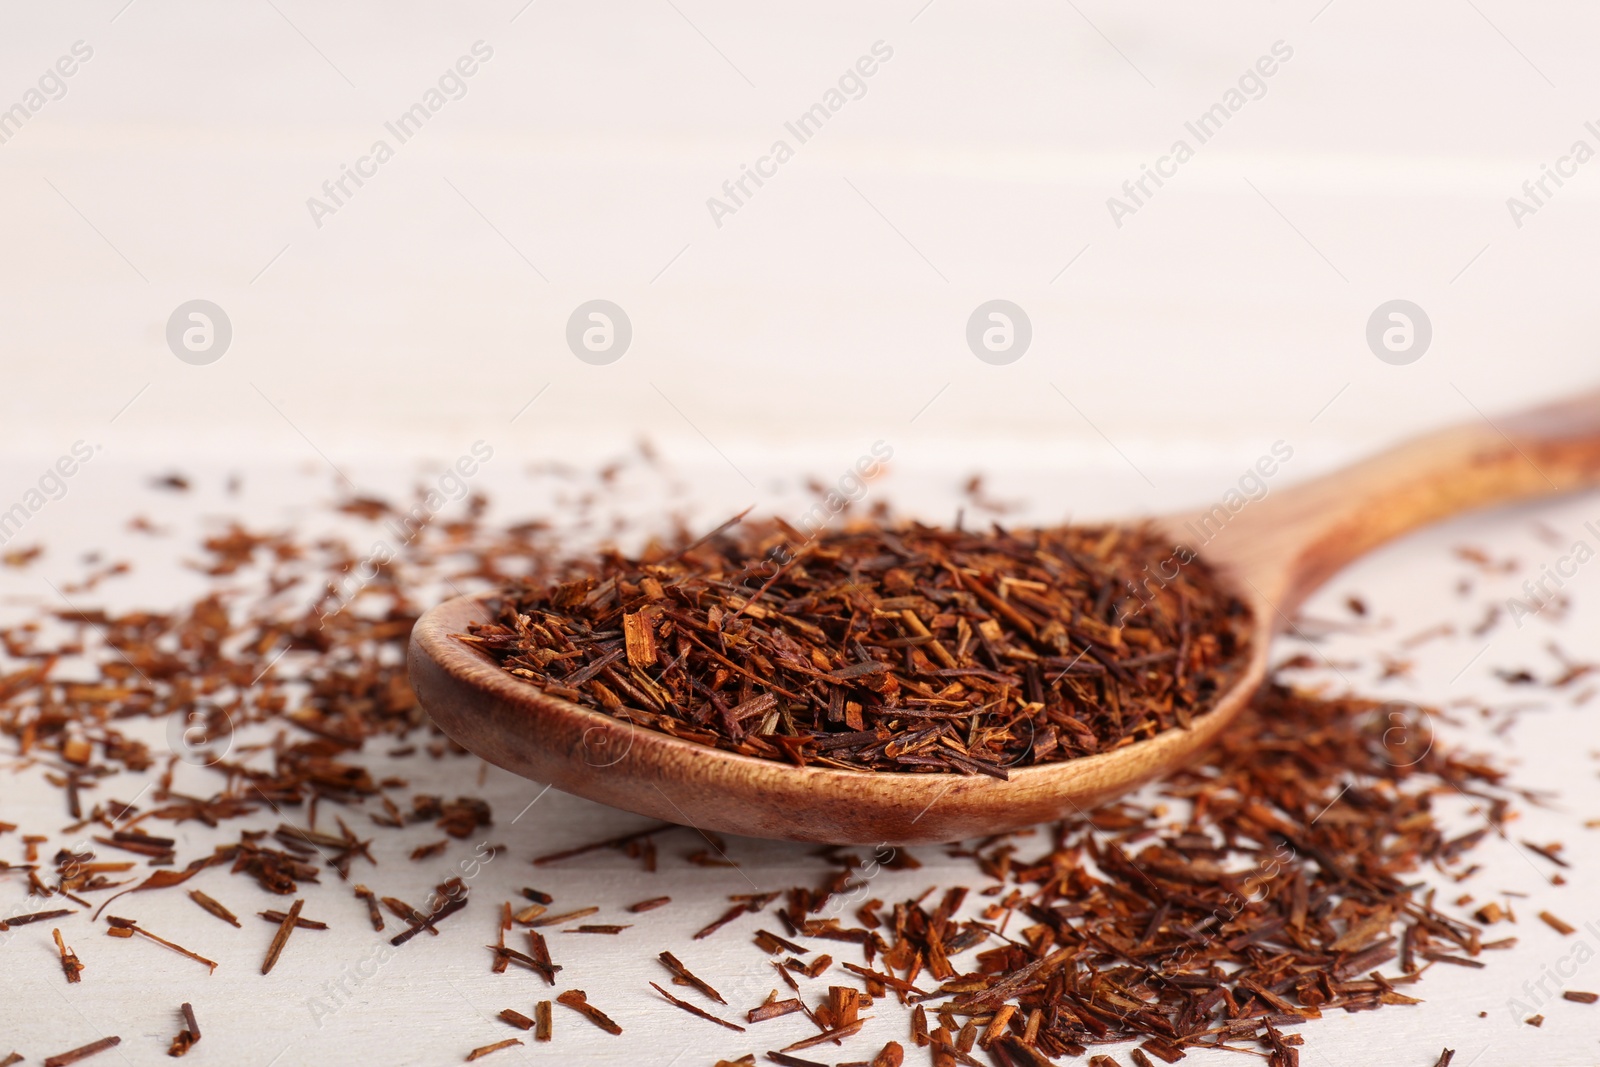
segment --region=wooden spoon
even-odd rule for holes
[[[483,653],[452,637],[489,614],[478,599],[457,597],[425,613],[413,630],[409,652],[410,679],[421,703],[447,735],[491,763],[568,792],[669,822],[758,837],[839,843],[941,842],[1005,831],[1088,810],[1182,765],[1215,738],[1248,702],[1266,675],[1271,642],[1306,596],[1348,562],[1387,540],[1434,521],[1478,507],[1569,492],[1600,483],[1600,393],[1492,422],[1486,418],[1423,437],[1331,475],[1271,492],[1230,514],[1225,507],[1157,520],[1178,544],[1193,546],[1255,613],[1249,664],[1237,685],[1191,725],[1101,754],[1012,770],[1007,782],[986,776],[868,772],[786,765],[690,743],[551,696],[506,672]]]

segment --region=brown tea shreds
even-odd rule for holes
[[[561,965],[554,965],[548,950],[547,943],[542,934],[535,930],[528,930],[528,936],[530,949],[529,954],[536,962],[540,971],[546,978],[547,982],[554,985],[554,973],[562,969]]]
[[[741,916],[761,912],[782,894],[775,893],[739,894],[732,895],[728,898],[734,905],[712,922],[695,933],[693,939],[702,940]]]
[[[569,922],[598,913],[600,909],[595,905],[556,915],[536,915],[524,924],[531,927],[545,927]]]
[[[84,967],[75,953],[66,945],[59,929],[52,929],[53,938],[58,949],[60,959],[68,984],[81,982],[81,973]]]
[[[66,1067],[120,1044],[120,1036],[109,1036],[83,1046],[48,1058],[44,1062],[44,1067]]]
[[[692,937],[696,940],[704,939],[734,920],[748,913],[751,909],[743,903],[732,906],[714,921],[695,933]]]
[[[261,968],[261,974],[266,975],[273,969],[291,933],[295,929],[299,915],[304,903],[304,899],[296,899],[292,904],[289,912],[284,915],[275,934]]]
[[[1564,936],[1570,935],[1576,932],[1576,928],[1548,911],[1540,911],[1537,916],[1548,926]]]
[[[180,1010],[186,1025],[172,1040],[168,1053],[172,1057],[183,1057],[201,1038],[200,1029],[191,1004],[186,1002],[181,1005]]]
[[[673,975],[676,982],[693,987],[717,1003],[726,1005],[727,1001],[712,986],[689,971],[687,967],[670,952],[662,951],[658,958]]]
[[[746,1017],[748,1022],[753,1023],[802,1011],[801,1001],[797,999],[777,1000],[775,991],[760,1005],[748,1011]]]
[[[114,916],[107,916],[107,934],[114,937],[129,938],[136,934],[204,965],[213,973],[219,964],[152,933],[137,925],[135,921]]]
[[[1005,1034],[1011,1017],[1017,1011],[1017,1005],[1009,1003],[1000,1006],[994,1013],[980,1040],[980,1044],[986,1049],[995,1041]]]
[[[792,953],[798,956],[808,954],[810,950],[796,943],[769,931],[763,929],[758,930],[753,942],[764,951],[774,955],[784,952]]]
[[[496,658],[520,676],[595,709],[724,749],[824,767],[944,774],[1004,774],[1146,738],[1202,715],[1241,663],[1248,620],[1196,562],[1174,569],[1146,534],[1129,530],[963,533],[904,526],[804,539],[776,525],[724,530],[694,546],[684,534],[626,560],[571,566],[539,524],[493,528],[476,497],[465,519],[426,524],[347,606],[334,587],[315,608],[296,595],[356,571],[361,550],[230,525],[187,554],[210,587],[191,600],[126,611],[54,605],[39,621],[70,633],[0,626],[0,741],[80,812],[60,841],[13,827],[0,871],[41,907],[106,892],[154,892],[240,875],[281,900],[266,916],[282,930],[297,897],[333,923],[400,917],[399,944],[462,909],[470,876],[412,905],[355,885],[356,905],[331,885],[377,853],[346,824],[374,827],[389,864],[432,842],[474,839],[493,817],[485,801],[451,795],[483,765],[444,768],[418,795],[399,761],[445,762],[462,751],[433,729],[406,682],[405,645],[418,613],[447,591],[424,575],[445,567],[465,591],[502,590]],[[1138,1067],[1180,1062],[1196,1049],[1248,1050],[1273,1067],[1295,1063],[1299,1024],[1320,1014],[1414,1005],[1432,962],[1469,981],[1511,938],[1482,942],[1480,929],[1452,916],[1496,898],[1484,921],[1516,922],[1510,898],[1482,885],[1432,896],[1423,879],[1464,880],[1478,845],[1504,833],[1511,796],[1490,764],[1430,743],[1429,730],[1396,730],[1391,705],[1267,690],[1208,754],[1146,795],[1066,820],[945,849],[973,866],[968,889],[937,883],[915,900],[867,899],[877,869],[914,869],[905,852],[786,851],[829,866],[818,881],[719,900],[725,889],[696,893],[672,951],[685,955],[720,930],[722,952],[661,983],[661,994],[709,1012],[717,1002],[674,982],[726,988],[734,966],[770,960],[779,976],[765,1001],[716,1010],[773,1035],[763,1046],[817,1040],[818,1051],[763,1055],[779,1064],[867,1060],[875,1047],[848,1028],[888,1007],[913,1058],[892,1042],[873,1063],[1082,1063],[1115,1041],[1138,1044],[1114,1057]],[[535,921],[562,931],[617,902],[581,896],[582,872],[570,871],[506,909],[497,894],[492,967],[530,969],[554,989],[560,976]],[[535,858],[540,869],[607,849],[645,868],[727,875],[725,847],[671,849],[683,829],[639,819],[639,828]],[[175,774],[168,749],[121,733],[124,721],[199,709],[208,735],[247,726],[225,758]],[[629,936],[555,937],[571,968],[602,974]],[[0,921],[0,931],[60,918],[64,941],[78,939],[66,906]],[[183,827],[225,831],[206,855],[182,856]],[[552,1001],[533,1003],[531,1041],[551,1041]],[[1560,884],[1563,848],[1544,841],[1526,843]],[[560,999],[599,1025],[621,1030],[574,990]],[[152,860],[149,876],[96,860],[87,843],[141,865]],[[403,512],[363,499],[343,505],[377,520]],[[128,920],[111,920],[112,937],[151,936]],[[295,935],[298,952],[326,951],[320,935]],[[664,883],[629,911],[667,903]],[[91,678],[57,670],[55,662],[87,662]],[[512,974],[503,1004],[527,993]]]
[[[71,909],[56,909],[10,917],[10,919],[0,919],[0,932],[21,926],[43,921],[48,921],[76,913]]]
[[[429,844],[421,845],[414,849],[410,855],[411,860],[420,861],[432,858],[442,854],[447,848],[449,844],[448,840],[442,840]]]
[[[766,1053],[767,1060],[782,1067],[829,1067],[829,1065],[814,1060],[802,1058],[782,1051],[770,1050]]]
[[[223,905],[201,891],[197,889],[189,891],[189,896],[198,905],[211,914],[237,928],[241,926],[237,917]]]
[[[1569,990],[1562,993],[1563,998],[1569,1001],[1587,1004],[1593,1004],[1600,1000],[1600,994],[1592,992],[1578,991]]]
[[[698,1017],[737,1032],[745,1032],[745,1027],[726,1021],[715,1016],[694,1005],[672,995],[652,981],[650,985],[669,1002],[683,1010]]]
[[[468,902],[469,887],[464,884],[460,878],[452,878],[436,887],[432,899],[434,907],[427,915],[412,911],[411,916],[412,926],[390,940],[390,944],[397,947],[404,944],[425,928],[437,935],[437,922],[465,908]]]
[[[1246,658],[1250,619],[1243,603],[1222,591],[1199,559],[1176,566],[1171,542],[1147,528],[1067,527],[1041,531],[972,533],[914,525],[827,533],[792,552],[782,523],[738,525],[655,563],[612,555],[559,583],[507,594],[492,621],[460,637],[492,655],[511,673],[581,705],[694,742],[762,758],[849,769],[1007,776],[1007,769],[1088,755],[1189,723],[1238,678]]]
[[[486,946],[494,953],[495,959],[491,969],[496,973],[504,973],[508,968],[510,963],[515,962],[537,973],[550,985],[555,985],[555,974],[562,969],[560,965],[552,965],[545,943],[536,931],[529,931],[532,953],[524,953],[502,944]]]
[[[534,1024],[533,1020],[512,1009],[508,1008],[502,1010],[499,1014],[499,1018],[511,1025],[523,1030],[530,1030]]]
[[[547,865],[603,848],[626,849],[659,833],[679,829],[676,824],[664,823],[650,828],[536,857],[531,862],[537,866]],[[535,902],[548,905],[552,901],[531,897]]]
[[[598,1027],[613,1035],[622,1035],[622,1028],[596,1007],[588,1003],[585,992],[581,990],[570,990],[560,994],[555,1000],[560,1003],[569,1007],[582,1014]]]
[[[293,923],[298,929],[324,930],[328,929],[327,924],[320,921],[297,917]],[[275,910],[266,910],[257,914],[262,918],[272,923],[279,924],[283,923],[288,917],[285,913]]]
[[[1524,839],[1520,843],[1526,848],[1558,866],[1565,868],[1571,866],[1559,854],[1563,847],[1559,842],[1547,845],[1540,845]]]
[[[319,854],[337,871],[341,878],[348,878],[350,864],[358,857],[364,858],[370,863],[376,864],[369,851],[372,842],[360,840],[340,821],[343,833],[339,836],[319,832],[287,824],[280,824],[273,836],[285,846],[308,855],[313,851]]]
[[[379,899],[396,916],[416,926],[427,927],[427,916],[402,900],[386,896]],[[431,933],[437,936],[438,930],[429,929]]]
[[[846,1037],[852,1036],[860,1030],[867,1020],[862,1019],[804,1038],[784,1047],[783,1052],[802,1051],[829,1042],[839,1043]]]
[[[1190,1047],[1274,1039],[1267,1027],[1305,1019],[1335,1008],[1358,1010],[1417,1002],[1395,986],[1415,979],[1378,974],[1406,942],[1421,956],[1453,956],[1472,964],[1480,948],[1477,929],[1437,912],[1411,877],[1425,864],[1455,862],[1465,850],[1441,834],[1432,807],[1467,793],[1498,821],[1507,807],[1495,794],[1500,772],[1481,762],[1434,745],[1421,729],[1395,735],[1388,705],[1353,699],[1320,700],[1270,685],[1210,753],[1161,787],[1189,813],[1179,822],[1124,801],[1055,828],[1046,854],[1025,860],[1014,834],[995,838],[972,853],[981,869],[1023,893],[999,898],[988,918],[1029,924],[998,945],[980,928],[969,942],[948,901],[901,904],[884,938],[882,980],[915,972],[956,944],[981,945],[976,967],[956,965],[935,995],[959,1015],[1017,1010],[983,1034],[990,1047],[1036,1051],[1047,1057],[1082,1054],[1094,1043],[1142,1038],[1145,1053],[1170,1062]],[[920,1044],[934,1040],[930,1031],[918,1003],[911,1036]],[[811,921],[789,915],[802,930]]]
[[[870,1067],[902,1067],[904,1059],[904,1048],[897,1042],[889,1040],[871,1062]]]
[[[642,913],[665,905],[671,902],[671,896],[662,896],[641,901],[629,906],[627,910],[632,913]]]
[[[475,1049],[466,1056],[465,1062],[471,1062],[497,1051],[514,1046],[522,1046],[523,1042],[519,1039],[511,1038]]]
[[[354,885],[354,894],[366,904],[370,921],[374,930],[380,932],[384,929],[385,921],[378,906],[378,900],[375,894],[365,885]]]
[[[175,856],[173,849],[176,840],[169,838],[155,837],[138,830],[115,831],[111,836],[96,835],[93,841],[107,846],[149,857],[153,865],[173,862]]]

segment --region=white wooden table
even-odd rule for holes
[[[745,917],[700,942],[690,936],[725,910],[728,895],[817,883],[829,869],[807,846],[733,838],[726,845],[738,868],[698,867],[684,858],[709,846],[691,829],[661,834],[656,874],[610,849],[535,869],[531,857],[640,829],[649,822],[516,778],[469,757],[390,759],[381,740],[360,757],[375,775],[408,778],[401,802],[414,793],[481,796],[492,805],[494,824],[423,863],[409,860],[410,849],[443,836],[429,824],[399,832],[369,825],[365,812],[322,805],[322,827],[338,812],[374,844],[375,868],[357,860],[352,879],[416,904],[450,874],[473,873],[468,909],[394,951],[369,926],[363,906],[330,870],[305,891],[305,916],[329,923],[331,930],[295,932],[271,976],[258,973],[274,928],[254,913],[286,904],[245,878],[210,869],[192,882],[242,917],[239,931],[201,912],[180,889],[125,896],[110,909],[219,963],[215,973],[144,940],[113,940],[81,914],[59,924],[87,968],[81,984],[65,984],[46,923],[20,928],[0,941],[0,1041],[37,1060],[115,1032],[124,1042],[100,1062],[158,1063],[179,1026],[178,1004],[193,1002],[204,1034],[190,1061],[286,1066],[356,1060],[414,1064],[458,1063],[469,1050],[520,1033],[494,1018],[507,1006],[531,1016],[533,1001],[577,987],[625,1028],[613,1038],[558,1004],[554,1044],[495,1053],[499,1062],[692,1063],[779,1047],[809,1032],[799,1015],[756,1025],[744,1036],[724,1031],[665,1004],[646,984],[665,980],[654,955],[668,949],[723,993],[736,1020],[777,984],[766,956],[749,939],[774,917]],[[1334,633],[1320,648],[1342,671],[1302,676],[1359,692],[1443,705],[1438,739],[1490,750],[1524,786],[1556,792],[1548,808],[1524,807],[1513,836],[1566,842],[1568,886],[1551,887],[1548,863],[1512,843],[1490,840],[1475,857],[1485,868],[1459,886],[1446,882],[1440,898],[1511,899],[1520,922],[1492,930],[1520,938],[1516,949],[1486,954],[1486,970],[1435,967],[1414,991],[1426,1004],[1357,1015],[1336,1014],[1307,1026],[1306,1064],[1429,1064],[1446,1045],[1477,1066],[1590,1063],[1596,1059],[1596,1007],[1545,999],[1540,1030],[1521,1024],[1513,999],[1533,1003],[1522,987],[1596,943],[1600,908],[1586,874],[1600,859],[1597,831],[1582,826],[1600,811],[1590,707],[1570,707],[1570,694],[1503,685],[1493,670],[1526,667],[1546,679],[1558,672],[1544,642],[1555,638],[1573,656],[1592,652],[1600,625],[1593,576],[1584,571],[1568,586],[1573,605],[1559,627],[1539,618],[1474,639],[1466,632],[1554,552],[1536,523],[1578,539],[1600,506],[1592,495],[1532,511],[1485,516],[1410,538],[1344,574],[1306,609],[1310,617],[1349,619],[1342,597],[1357,591],[1371,608],[1369,633]],[[263,523],[293,515],[309,530],[330,481],[321,465],[290,470],[243,467],[243,493],[225,498],[221,470],[200,468],[188,495],[155,490],[127,470],[109,469],[38,517],[46,555],[25,571],[0,570],[0,598],[9,616],[57,600],[83,545],[104,544],[136,568],[75,601],[164,608],[191,579],[176,562],[192,554],[187,531],[227,513]],[[616,937],[546,932],[561,975],[556,990],[525,969],[489,972],[499,906],[528,885],[554,895],[553,909],[601,908],[588,922],[632,924]],[[34,770],[0,773],[0,819],[50,834],[68,822],[62,795]],[[922,869],[878,873],[869,892],[887,901],[918,896],[931,886],[983,884],[971,864],[924,846],[914,850]],[[211,832],[194,822],[147,827],[176,837],[181,864],[245,829],[304,823],[303,812],[263,810]],[[882,493],[933,514],[958,495],[943,472],[902,469],[881,486]],[[906,1040],[907,1016],[890,1000],[873,1007],[874,1020],[842,1050],[812,1050],[823,1061],[869,1058],[885,1039]],[[1455,624],[1458,635],[1421,644],[1411,676],[1380,682],[1377,654],[1439,623]],[[1519,560],[1519,573],[1489,579],[1450,553],[1459,544],[1492,545],[1494,556]],[[13,914],[55,904],[26,898],[20,877],[0,879],[0,911]],[[1528,703],[1515,729],[1501,737],[1475,710],[1479,700],[1499,708]],[[168,536],[131,538],[106,516],[137,513],[158,517]],[[532,479],[513,470],[487,487],[496,499],[540,497]],[[153,776],[125,774],[104,783],[95,795],[133,798]],[[408,481],[394,470],[353,467],[362,485],[385,492]],[[182,765],[176,786],[207,795],[218,786],[215,775]],[[166,723],[133,721],[128,728],[164,752]],[[1581,929],[1564,939],[1533,917],[1546,907]],[[1562,988],[1600,987],[1600,963],[1586,963]],[[638,916],[625,905],[665,894],[673,903]],[[1002,498],[1023,489],[1020,479],[1001,477],[990,490]],[[20,860],[18,834],[0,836],[5,859]],[[507,846],[490,863],[473,865],[485,842]],[[802,983],[814,1000],[837,975]],[[1235,1062],[1221,1053],[1190,1057],[1198,1065]],[[828,944],[836,960],[856,959],[850,945]],[[1473,577],[1472,596],[1457,596],[1457,581]],[[52,837],[42,855],[75,842]]]

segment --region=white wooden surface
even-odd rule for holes
[[[116,422],[117,450],[305,450],[284,414],[325,451],[442,453],[507,420],[547,382],[552,391],[507,433],[528,452],[556,450],[565,434],[709,438],[736,460],[746,444],[778,441],[854,453],[893,424],[907,441],[949,437],[1106,449],[1098,429],[1134,458],[1169,444],[1216,446],[1280,436],[1279,421],[1318,418],[1318,435],[1365,441],[1547,395],[1594,376],[1590,232],[1600,214],[1600,174],[1583,167],[1518,229],[1505,203],[1585,137],[1599,76],[1589,58],[1596,11],[1572,2],[1523,9],[1495,0],[1241,2],[1218,10],[1177,3],[830,3],[786,11],[719,0],[643,0],[599,7],[546,0],[315,4],[305,1],[97,0],[0,7],[0,104],[10,105],[80,39],[95,55],[0,151],[0,300],[7,336],[6,426],[48,450],[66,444],[149,388]],[[735,215],[715,225],[705,204],[880,39],[895,57]],[[1281,39],[1295,54],[1145,207],[1116,227],[1105,205]],[[480,39],[495,56],[320,229],[305,206]],[[595,296],[621,303],[637,327],[631,352],[609,368],[581,365],[560,341],[568,313]],[[1001,296],[1023,305],[1036,327],[1032,350],[1009,368],[981,365],[966,348],[962,327],[978,302]],[[1421,303],[1435,324],[1434,350],[1409,368],[1380,364],[1362,339],[1370,311],[1397,296]],[[179,364],[162,342],[169,312],[194,297],[219,302],[236,327],[232,350],[208,368]]]
[[[274,973],[263,979],[258,966],[274,929],[253,913],[285,904],[245,879],[210,870],[193,882],[243,917],[238,931],[204,914],[179,889],[125,897],[112,909],[219,962],[215,975],[148,942],[112,940],[80,914],[61,923],[65,936],[87,966],[81,985],[64,983],[46,924],[20,928],[0,943],[0,1034],[33,1062],[111,1032],[124,1042],[100,1062],[159,1063],[178,1024],[177,1004],[192,1001],[206,1035],[190,1056],[196,1064],[453,1063],[471,1049],[518,1033],[493,1017],[506,1006],[525,1012],[554,991],[528,972],[489,973],[498,905],[528,884],[554,894],[557,908],[601,907],[592,921],[634,924],[618,937],[550,933],[562,988],[582,988],[626,1030],[612,1038],[558,1005],[554,1045],[495,1053],[498,1062],[710,1064],[716,1057],[777,1048],[808,1033],[798,1016],[756,1025],[745,1036],[721,1030],[662,1003],[645,983],[663,979],[654,954],[668,948],[725,994],[735,1019],[775,987],[767,957],[748,938],[773,917],[741,919],[703,942],[689,936],[723,911],[728,894],[813,883],[827,868],[804,846],[739,839],[727,843],[738,869],[704,868],[684,860],[706,842],[687,829],[660,837],[660,871],[648,876],[619,853],[603,852],[538,869],[531,856],[629,831],[646,821],[525,782],[468,758],[387,760],[379,742],[363,758],[376,775],[403,775],[411,792],[481,795],[493,805],[495,824],[482,838],[508,848],[474,877],[469,908],[375,966],[384,937],[371,932],[362,907],[329,871],[321,888],[307,887],[305,914],[334,928],[295,933]],[[1583,570],[1568,586],[1573,607],[1559,627],[1544,619],[1420,646],[1412,678],[1380,682],[1376,653],[1443,621],[1465,631],[1556,553],[1540,536],[1539,523],[1577,540],[1600,514],[1600,498],[1592,496],[1534,510],[1483,517],[1412,538],[1343,574],[1307,611],[1317,618],[1349,619],[1341,599],[1358,591],[1372,607],[1370,632],[1334,634],[1321,647],[1344,674],[1307,674],[1303,680],[1448,706],[1436,725],[1441,740],[1484,748],[1514,768],[1519,784],[1555,792],[1547,808],[1525,808],[1512,836],[1567,843],[1568,886],[1548,886],[1549,864],[1508,842],[1490,841],[1477,856],[1485,868],[1460,886],[1446,884],[1441,899],[1471,891],[1482,902],[1509,892],[1520,922],[1493,930],[1521,939],[1512,951],[1486,954],[1487,970],[1435,967],[1418,989],[1425,1005],[1326,1018],[1306,1026],[1306,1065],[1431,1065],[1443,1046],[1477,1067],[1590,1064],[1598,1060],[1599,1008],[1556,1000],[1536,1006],[1548,1019],[1540,1030],[1522,1024],[1512,1000],[1550,968],[1600,944],[1591,929],[1564,939],[1533,917],[1545,907],[1581,928],[1600,919],[1591,879],[1600,846],[1583,822],[1600,814],[1592,707],[1571,708],[1569,696],[1499,684],[1494,669],[1527,667],[1546,679],[1558,671],[1544,643],[1555,638],[1571,655],[1592,655],[1600,628],[1595,574]],[[151,490],[129,469],[107,468],[36,518],[48,554],[26,571],[0,571],[0,595],[8,615],[59,602],[51,588],[79,573],[81,549],[101,544],[137,566],[87,599],[114,605],[168,606],[194,583],[179,566],[195,528],[228,513],[319,526],[318,505],[332,496],[321,464],[290,470],[243,466],[244,493],[225,499],[221,468],[197,467],[191,495]],[[408,860],[411,848],[442,836],[426,825],[400,833],[374,827],[376,869],[359,862],[353,874],[378,891],[415,902],[477,850],[477,836],[422,864]],[[67,823],[62,796],[34,771],[0,774],[0,819],[48,833]],[[869,893],[890,901],[919,895],[931,886],[984,884],[969,863],[920,847],[921,870],[879,873]],[[923,514],[943,514],[960,496],[948,470],[901,468],[875,491]],[[545,510],[544,489],[518,470],[486,482],[502,517]],[[906,1039],[907,1019],[886,1002],[859,1038],[820,1060],[867,1059],[886,1039]],[[182,863],[248,825],[271,829],[280,819],[267,810],[215,833],[189,822],[175,829]],[[1489,580],[1450,553],[1464,543],[1519,561],[1519,573]],[[1516,729],[1500,738],[1475,711],[1479,700],[1499,708],[1529,704]],[[403,471],[357,466],[351,471],[366,489],[391,492],[410,481]],[[133,512],[160,517],[168,537],[133,539],[119,529]],[[0,911],[34,910],[13,878],[0,880]],[[134,797],[148,777],[124,774],[101,787],[105,796]],[[1600,962],[1587,962],[1562,988],[1600,988]],[[748,503],[731,490],[701,500],[705,516]],[[622,911],[629,902],[670,894],[673,904],[637,917]],[[1027,494],[1027,478],[1000,476],[991,491],[1002,498]],[[1024,518],[1060,515],[1056,501],[1035,499]],[[1232,473],[1190,471],[1189,478],[1221,489]],[[1103,512],[1126,505],[1113,488],[1093,494]],[[214,777],[185,769],[195,791],[215,789]],[[0,847],[13,862],[21,857],[16,835],[4,835]],[[166,726],[149,722],[141,733],[160,748]],[[1237,1062],[1217,1053],[1190,1057],[1199,1066]],[[824,944],[839,961],[856,958],[848,945]],[[1471,574],[1475,592],[1461,599],[1454,585]],[[825,991],[828,976],[803,984],[813,998]],[[1164,485],[1172,472],[1151,468]]]

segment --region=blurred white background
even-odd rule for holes
[[[1582,167],[1518,227],[1506,202],[1590,133],[1596,75],[1588,53],[1600,13],[1576,3],[1528,9],[1486,0],[1391,5],[1359,0],[1308,3],[981,5],[944,0],[773,8],[696,0],[598,6],[521,0],[455,4],[116,1],[0,7],[0,108],[19,101],[80,40],[94,54],[0,145],[0,310],[6,326],[6,450],[55,454],[84,437],[116,457],[330,456],[454,455],[481,436],[509,455],[537,458],[644,436],[715,467],[761,465],[774,450],[830,471],[883,437],[907,464],[981,460],[1106,469],[1141,485],[1129,461],[1161,485],[1135,503],[1215,495],[1154,476],[1166,464],[1243,468],[1273,439],[1293,441],[1308,471],[1411,430],[1572,391],[1597,379],[1590,274],[1600,166]],[[633,323],[631,347],[608,366],[581,363],[563,341],[568,315],[595,297],[617,302]],[[1009,366],[983,364],[964,341],[968,315],[994,297],[1016,302],[1032,320],[1032,346]],[[1430,349],[1409,366],[1380,362],[1364,340],[1368,315],[1396,297],[1417,302],[1433,323]],[[192,298],[216,302],[232,322],[231,347],[210,366],[180,363],[165,343],[167,317]],[[785,130],[879,42],[893,54],[806,144]],[[493,53],[405,144],[386,129],[478,43]],[[1186,129],[1277,45],[1293,53],[1205,144]],[[795,156],[719,226],[706,203],[781,138]],[[1195,156],[1118,227],[1106,203],[1182,138]],[[318,226],[306,203],[382,138],[395,155]]]

